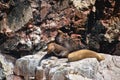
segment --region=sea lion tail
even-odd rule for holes
[[[97,57],[98,61],[106,60],[105,59],[105,58],[103,54],[98,54],[98,59]]]

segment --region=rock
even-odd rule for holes
[[[97,74],[96,77],[97,80],[101,79],[106,80],[115,80],[120,79],[119,75],[120,76],[119,70],[120,71],[119,67],[118,67],[114,64],[118,61],[114,61],[115,58],[118,59],[119,59],[118,55],[117,58],[116,56],[106,55],[106,59],[100,63],[98,70],[100,75]],[[99,75],[99,79],[98,77]],[[101,76],[101,77],[100,78],[100,76]]]
[[[31,32],[30,33],[26,35],[27,32],[23,32],[22,34],[22,32],[20,33],[21,30],[20,29],[17,33],[16,32],[14,36],[8,38],[8,36],[5,42],[4,40],[3,44],[1,40],[1,44],[3,45],[0,45],[0,49],[3,53],[4,52],[8,53],[15,52],[10,55],[15,54],[15,55],[18,54],[21,56],[28,55],[28,53],[31,54],[35,51],[39,51],[43,46],[44,43],[41,41],[41,37],[40,34],[41,36],[41,31],[40,27],[33,26],[31,29]],[[24,30],[24,29],[25,28],[21,29]],[[21,53],[22,51],[22,55]],[[29,32],[29,29],[28,30]]]
[[[4,70],[2,68],[0,68],[0,80],[4,79],[5,78]],[[1,66],[0,66],[1,67]]]
[[[54,59],[50,58],[50,59],[43,60],[41,63],[41,67],[43,68],[45,74],[45,78],[48,80],[48,79],[51,80],[62,80],[60,79],[65,80],[66,79],[65,75],[63,75],[67,73],[63,70],[62,69],[67,66],[67,62],[66,64],[67,59],[66,58],[64,59]],[[59,70],[60,70],[60,71],[59,72]],[[48,76],[48,74],[49,74],[49,75]]]
[[[116,17],[113,17],[109,19],[110,24],[108,26],[104,26],[107,27],[107,30],[104,36],[105,36],[106,40],[110,43],[114,42],[114,41],[119,39],[120,25],[120,18]]]
[[[68,62],[68,59],[66,58],[62,58],[60,59],[56,57],[51,56],[51,57],[46,58],[42,57],[47,53],[41,52],[38,53],[34,55],[31,55],[23,57],[17,60],[15,66],[15,71],[14,69],[15,75],[19,76],[23,76],[25,80],[31,79],[40,80],[116,80],[120,79],[120,74],[119,60],[120,57],[118,56],[105,55],[104,53],[105,59],[104,61],[98,62],[96,58],[88,58],[81,60],[73,62]]]
[[[63,1],[59,1],[56,9],[61,10],[61,11],[69,7],[70,5],[69,6],[70,0],[61,0]]]
[[[114,56],[113,59],[114,65],[119,68],[120,68],[120,62],[119,64],[120,58],[120,57]]]
[[[36,1],[29,0],[31,4],[31,7],[35,8],[39,7],[39,0],[34,0]]]
[[[41,16],[41,20],[45,19],[47,15],[50,11],[50,9],[51,5],[44,1],[42,1],[41,6],[40,14]]]
[[[24,80],[19,76],[14,75],[10,75],[6,77],[6,80]]]
[[[36,68],[35,79],[38,80],[46,80],[45,72],[43,68],[42,67],[38,67]]]
[[[67,79],[64,74],[65,74],[65,71],[57,71],[48,79],[53,80],[67,80]]]
[[[11,30],[12,29],[14,31],[18,30],[19,29],[23,26],[25,25],[23,24],[26,24],[29,20],[30,19],[32,18],[32,9],[29,2],[25,0],[24,1],[22,0],[21,1],[17,1],[14,8],[13,8],[11,12],[8,16],[8,24]]]
[[[93,80],[91,79],[82,77],[81,75],[69,74],[68,76],[69,80]]]
[[[6,41],[6,42],[1,45],[0,46],[1,47],[0,50],[3,51],[10,51],[15,50],[17,46],[19,41],[20,41],[20,37],[16,36],[15,36],[11,38],[8,38]]]
[[[38,73],[39,75],[42,74],[43,76],[44,73],[44,78],[51,80],[62,80],[60,79],[65,80],[75,80],[80,79],[78,78],[82,79],[85,79],[83,78],[82,77],[83,76],[88,77],[88,79],[89,80],[89,78],[93,78],[94,78],[97,71],[98,64],[97,60],[93,58],[94,59],[87,59],[79,61],[68,63],[66,63],[67,59],[60,59],[50,60],[52,59],[48,60],[48,59],[42,61],[41,66],[37,71],[36,75],[37,75],[36,77],[38,78]],[[81,76],[81,78],[77,75],[83,75]],[[42,79],[38,79],[38,80],[42,80],[43,78],[43,77],[42,75]],[[74,78],[70,76],[75,76]],[[38,72],[39,70],[39,74]],[[43,72],[40,72],[41,71]],[[45,76],[46,75],[48,76]]]
[[[76,67],[78,69],[76,70],[80,72],[77,72],[83,76],[86,76],[88,78],[95,78],[95,74],[97,73],[98,64],[99,65],[97,60],[94,58],[92,59],[88,59],[82,60],[78,62],[72,62],[70,63],[71,67],[75,67],[74,68]]]
[[[89,8],[89,6],[94,5],[96,0],[70,0],[72,1],[74,6],[78,9],[82,10],[84,8]]]
[[[13,76],[13,79],[10,80],[24,80],[20,77],[18,76],[17,76]],[[11,79],[7,79],[9,80]]]
[[[16,75],[21,76],[22,76],[26,79],[24,80],[27,80],[35,76],[35,70],[37,66],[38,66],[40,61],[43,56],[43,55],[47,54],[45,53],[40,52],[39,54],[31,55],[26,56],[21,58],[16,61],[15,67],[14,71]]]
[[[94,58],[89,58],[74,62],[66,63],[65,59],[64,58],[62,63],[61,59],[57,59],[53,60],[49,59],[43,60],[40,67],[38,67],[36,75],[37,80],[115,80],[119,79],[120,74],[119,73],[119,69],[120,71],[119,67],[116,67],[115,64],[116,60],[115,62],[114,58],[118,58],[119,60],[119,57],[117,56],[105,55],[105,57],[106,59],[100,62],[99,62]],[[58,60],[59,64],[57,62]]]
[[[5,57],[0,53],[0,79],[2,79],[9,75],[13,74],[13,70],[14,66],[13,63],[7,61]]]

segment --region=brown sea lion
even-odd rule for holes
[[[95,58],[99,61],[106,59],[104,57],[104,56],[94,51],[85,49],[83,49],[81,50],[75,51],[71,53],[69,53],[68,57],[68,61],[73,62],[71,61],[76,61],[86,58]]]
[[[55,39],[55,41],[48,43],[47,48],[47,50],[48,54],[53,53],[57,56],[62,57],[67,57],[69,53],[70,53],[77,50],[82,49],[83,49],[80,44],[76,43],[67,33],[64,33],[60,30],[58,30],[58,33]]]
[[[55,38],[55,42],[58,44],[62,45],[63,44],[63,40],[66,40],[64,39],[69,38],[69,35],[65,33],[64,33],[60,30],[58,30],[58,33]]]
[[[60,45],[64,47],[70,51],[68,52],[71,52],[81,49],[82,47],[80,44],[76,43],[76,41],[71,38],[67,33],[63,33],[62,31],[58,30],[58,33],[56,37],[55,38],[55,42]]]
[[[69,50],[60,45],[57,44],[53,42],[49,43],[48,42],[47,49],[47,53],[49,54],[54,53],[56,56],[61,57],[67,57],[67,56],[69,52]]]

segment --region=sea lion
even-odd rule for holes
[[[47,54],[49,54],[54,53],[56,56],[61,57],[67,57],[69,52],[69,50],[60,45],[53,42],[49,42],[51,43],[48,43],[47,48]]]
[[[75,40],[70,37],[67,33],[64,33],[60,30],[58,30],[58,33],[56,37],[55,38],[55,42],[60,45],[64,47],[70,51],[68,52],[72,52],[77,50],[82,49],[82,45],[81,45],[77,43],[76,42]]]
[[[94,51],[85,49],[80,50],[76,51],[75,51],[71,53],[69,53],[68,58],[68,60],[69,62],[76,61],[86,58],[95,58],[99,61],[106,59],[104,57],[104,56]]]
[[[68,36],[65,32],[64,34],[61,30],[58,30],[58,33],[55,38],[55,42],[58,44],[62,45],[63,44],[63,40],[66,40],[64,39],[69,38],[69,34]]]
[[[62,57],[67,57],[69,53],[74,52],[72,51],[76,51],[80,49],[83,49],[81,45],[76,43],[67,33],[64,33],[60,30],[58,30],[58,33],[55,39],[56,40],[47,44],[47,50],[48,54],[53,53],[57,56]]]

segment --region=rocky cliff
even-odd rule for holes
[[[120,57],[120,0],[1,0],[0,3],[0,80],[120,80],[120,65],[119,63]],[[103,55],[106,59],[99,62],[96,58],[87,58],[73,62],[69,62],[67,57],[58,56],[55,54],[59,54],[59,50],[61,50],[61,53],[68,52],[65,54],[69,54],[71,52],[80,49],[88,49],[94,51],[99,54]],[[60,47],[58,51],[54,50],[58,47],[54,46],[50,47],[51,52],[49,55],[47,52],[48,48],[48,44],[53,42]],[[54,47],[55,49],[51,49]]]

